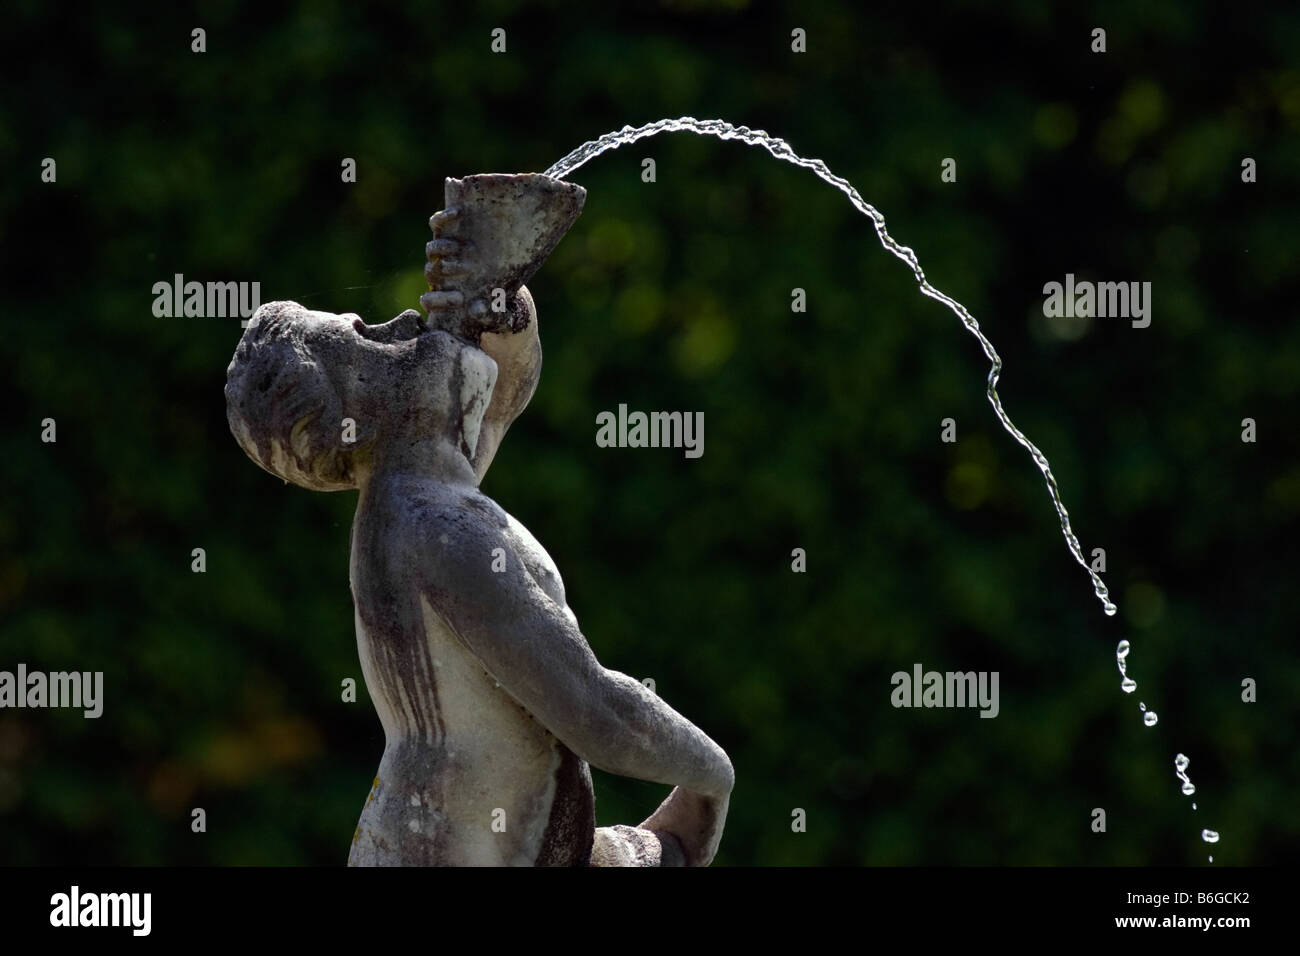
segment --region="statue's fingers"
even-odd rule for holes
[[[431,282],[470,275],[471,265],[467,260],[456,258],[449,258],[445,257],[433,260],[426,264],[425,271],[426,278]]]
[[[421,305],[429,312],[457,308],[463,304],[463,294],[457,291],[432,291],[422,294],[420,301]]]
[[[466,277],[470,274],[470,269],[459,260],[439,259],[426,264],[424,270],[425,278],[431,288],[439,288],[450,282]]]
[[[460,211],[459,207],[449,207],[430,216],[429,225],[435,236],[441,236],[444,231],[452,231],[456,226]]]
[[[455,254],[461,250],[462,244],[460,240],[452,238],[438,238],[426,243],[426,254],[429,259]]]

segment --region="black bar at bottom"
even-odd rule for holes
[[[1286,922],[1279,911],[1292,899],[1287,870],[1216,868],[1197,869],[709,869],[684,872],[592,871],[272,869],[132,869],[56,868],[0,869],[0,922],[7,942],[32,936],[73,938],[90,946],[112,938],[211,943],[277,940],[334,947],[349,942],[378,947],[402,940],[461,945],[462,936],[535,939],[539,945],[622,947],[616,931],[629,932],[653,946],[687,938],[731,940],[780,932],[804,933],[810,946],[838,928],[863,945],[902,934],[923,943],[946,938],[1014,940],[1103,935],[1112,937],[1198,934],[1230,943],[1263,928],[1281,932]]]

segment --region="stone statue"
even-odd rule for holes
[[[385,750],[354,836],[349,865],[708,865],[717,851],[735,776],[722,748],[639,682],[600,666],[568,606],[559,573],[544,549],[523,526],[478,489],[504,435],[531,399],[540,375],[541,350],[533,298],[523,285],[575,221],[586,195],[583,188],[542,175],[479,175],[447,182],[444,209],[429,220],[427,321],[412,309],[383,324],[369,325],[356,316],[310,311],[293,302],[270,302],[258,308],[235,351],[225,390],[230,428],[247,454],[266,471],[313,491],[360,490],[352,534],[350,574],[361,668],[386,736]],[[666,800],[640,825],[595,828],[590,764],[612,773],[674,786]]]

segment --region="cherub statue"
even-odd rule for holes
[[[579,213],[586,192],[571,184],[531,174],[447,180],[447,208],[429,220],[427,320],[412,309],[381,325],[368,325],[357,316],[312,312],[293,302],[269,302],[255,312],[229,366],[225,393],[231,430],[249,456],[268,472],[311,490],[360,490],[352,534],[350,574],[361,668],[386,736],[385,752],[354,836],[349,865],[708,865],[718,849],[734,778],[729,757],[709,737],[634,678],[601,667],[580,630],[554,563],[528,530],[478,489],[503,437],[532,397],[540,376],[541,350],[535,305],[523,281],[534,272]],[[590,765],[618,774],[674,786],[666,800],[641,824],[596,829]]]

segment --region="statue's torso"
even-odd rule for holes
[[[589,768],[501,688],[418,589],[401,536],[418,535],[420,516],[470,507],[478,517],[496,521],[538,584],[563,608],[564,590],[550,557],[522,526],[486,498],[422,480],[403,478],[363,492],[354,528],[351,570],[359,653],[365,680],[385,731],[386,745],[379,771],[358,826],[349,860],[351,865],[570,865],[586,863],[595,824]],[[490,556],[466,556],[465,560],[490,560]]]

